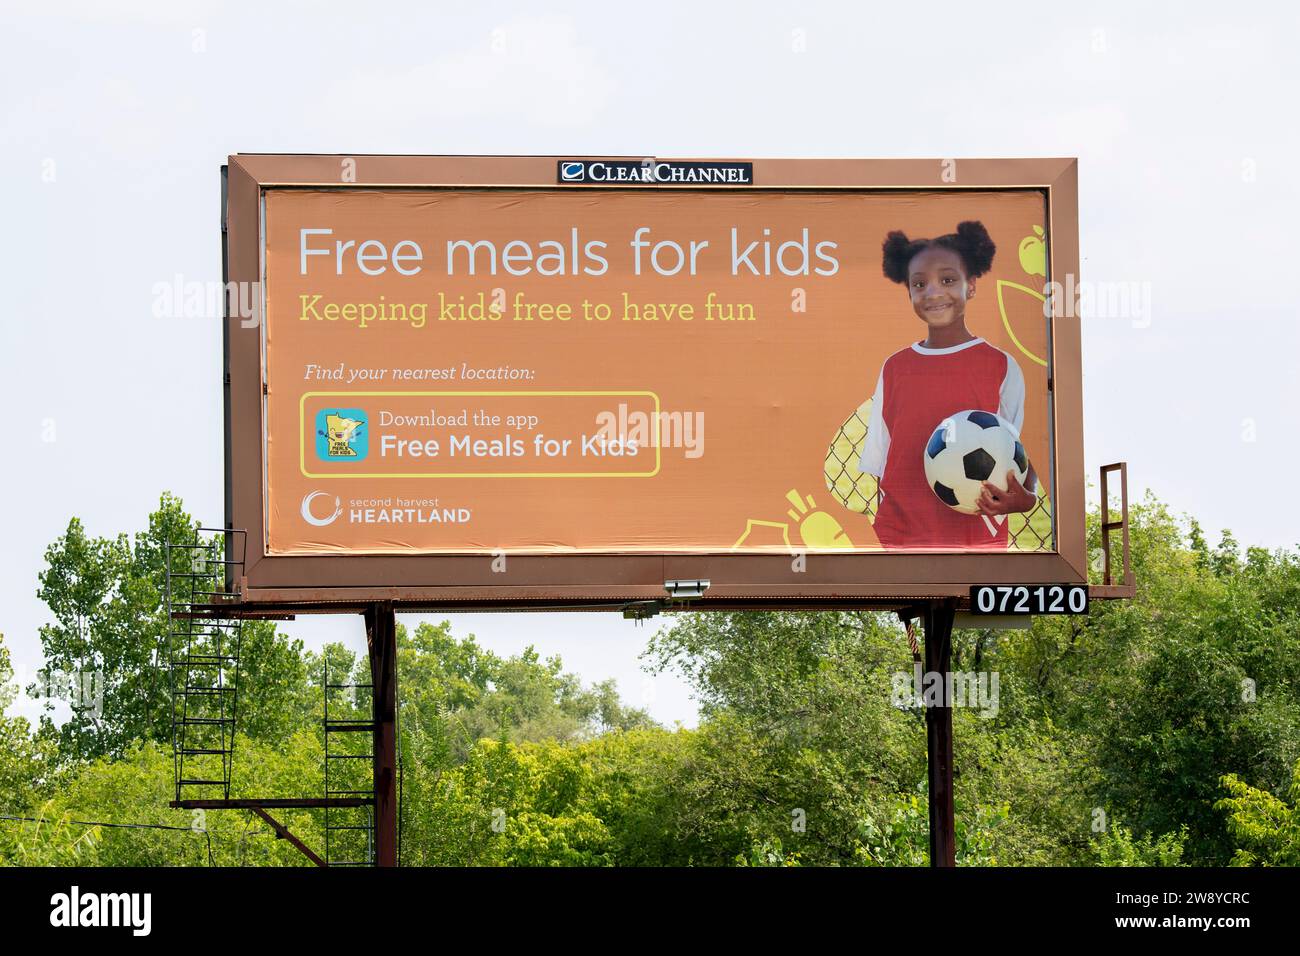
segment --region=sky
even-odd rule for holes
[[[1243,544],[1293,548],[1300,540],[1294,490],[1300,470],[1300,300],[1292,299],[1300,206],[1300,135],[1295,117],[1300,9],[1293,4],[1155,3],[686,3],[208,3],[87,1],[4,6],[0,16],[0,268],[9,305],[0,324],[0,504],[0,628],[22,681],[40,667],[39,627],[52,617],[35,595],[44,552],[75,514],[95,536],[137,531],[166,489],[207,525],[221,523],[221,342],[217,318],[155,318],[154,289],[159,282],[220,280],[219,167],[234,152],[539,154],[722,157],[1078,157],[1083,279],[1140,289],[1141,314],[1083,316],[1086,474],[1111,461],[1127,460],[1133,496],[1149,489],[1176,512],[1194,514],[1211,533],[1228,527]],[[698,720],[690,689],[674,675],[649,678],[637,657],[661,619],[642,625],[604,614],[437,615],[504,656],[532,645],[590,682],[614,677],[625,699],[668,725]],[[359,618],[302,618],[285,627],[313,647],[328,639],[365,647]],[[40,705],[20,695],[9,711],[35,716]]]

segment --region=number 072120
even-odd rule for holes
[[[975,614],[1002,615],[1040,615],[1047,614],[1080,615],[1089,613],[1089,598],[1087,585],[1065,584],[1061,585],[973,585],[970,594],[971,612]]]

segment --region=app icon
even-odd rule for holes
[[[354,408],[327,408],[319,411],[316,416],[316,449],[319,459],[327,461],[349,461],[358,462],[366,458],[368,451],[368,419],[365,410]]]

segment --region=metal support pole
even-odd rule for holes
[[[391,867],[397,864],[396,746],[396,625],[394,608],[390,601],[368,606],[365,616],[373,689],[374,730],[373,735],[375,864],[381,867]]]
[[[259,816],[272,827],[278,839],[286,839],[318,867],[326,867],[327,863],[261,807],[252,807],[253,812]]]
[[[951,683],[950,678],[952,646],[951,636],[956,606],[955,599],[947,598],[927,603],[923,614],[926,681],[941,680],[941,704],[926,707],[929,797],[929,838],[931,867],[955,867],[955,838],[953,784],[953,745]]]

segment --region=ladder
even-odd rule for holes
[[[323,716],[325,823],[325,861],[328,866],[354,867],[374,865],[374,803],[350,807],[330,805],[330,798],[369,797],[374,796],[372,739],[376,724],[373,715],[373,684],[330,683],[328,656],[323,659],[322,685],[324,694]]]
[[[222,607],[239,598],[233,586],[242,575],[246,544],[245,532],[197,527],[188,541],[165,544],[167,621],[166,654],[170,683],[175,799],[229,798],[233,758],[242,620]]]

